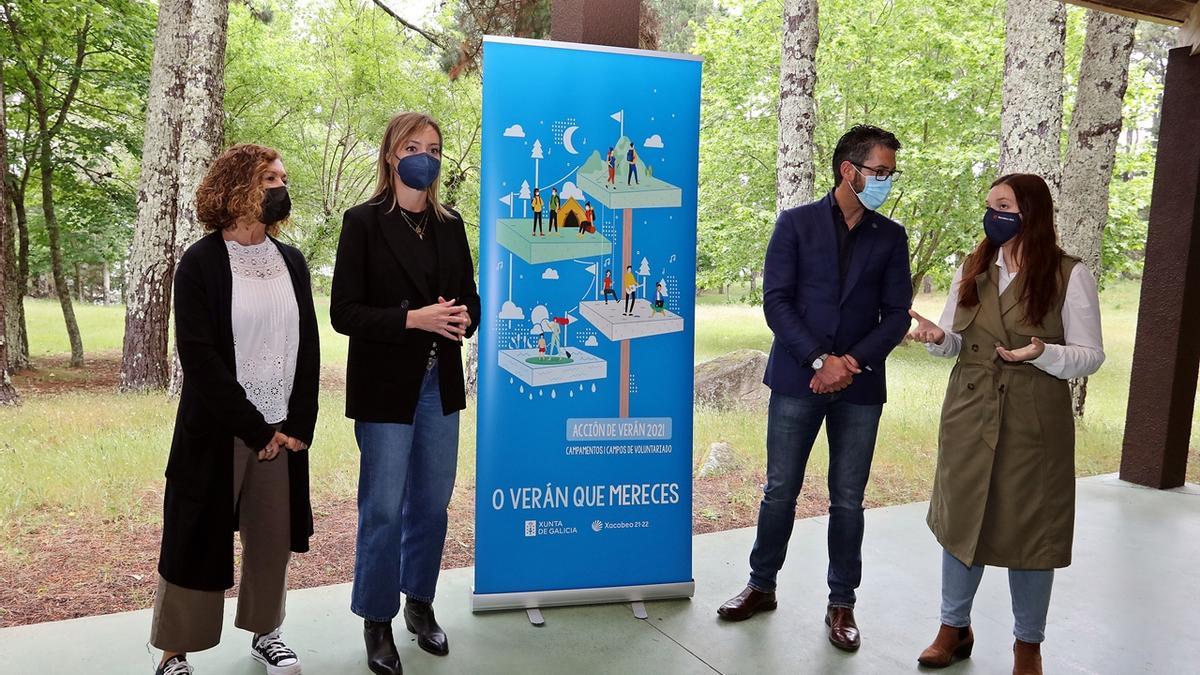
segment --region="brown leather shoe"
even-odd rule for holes
[[[944,668],[952,664],[956,658],[961,659],[969,658],[973,649],[974,638],[973,631],[969,626],[960,628],[942,624],[933,643],[922,652],[918,659],[920,665],[931,668]]]
[[[760,611],[769,611],[777,608],[775,592],[765,593],[747,586],[743,591],[723,604],[717,611],[718,615],[723,619],[730,621],[742,621],[750,618]]]
[[[842,650],[852,652],[857,650],[861,644],[861,640],[858,628],[855,621],[852,608],[830,606],[827,610],[825,622],[829,628],[828,633],[829,641],[836,647]]]
[[[1042,675],[1042,661],[1040,651],[1040,643],[1030,643],[1016,640],[1014,646],[1014,662],[1013,675]]]

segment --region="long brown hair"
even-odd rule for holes
[[[1041,177],[1033,174],[1007,174],[997,179],[990,187],[1006,184],[1013,190],[1021,215],[1020,228],[1015,238],[1014,245],[1021,259],[1020,273],[1025,278],[1020,300],[1024,307],[1024,323],[1040,326],[1059,292],[1061,256],[1065,254],[1058,244],[1054,221],[1054,205],[1050,189]],[[979,275],[987,273],[1001,248],[985,237],[964,262],[959,304],[964,307],[973,307],[980,302],[977,286],[974,281]]]
[[[196,217],[207,231],[223,230],[236,226],[239,217],[261,221],[263,203],[266,190],[261,179],[271,163],[280,158],[279,152],[269,147],[249,143],[233,145],[215,160],[202,180],[196,192]],[[286,220],[267,225],[267,234],[275,237]]]
[[[395,171],[387,161],[403,143],[428,127],[432,127],[438,136],[439,144],[443,144],[443,136],[439,125],[430,115],[414,112],[404,112],[394,116],[388,124],[379,149],[377,163],[377,182],[374,193],[368,201],[373,204],[379,204],[390,197],[391,203],[390,210],[398,206],[398,200],[392,189],[392,179]],[[439,180],[435,180],[426,190],[427,203],[438,219],[444,221],[452,217],[447,208],[441,204],[438,198]]]

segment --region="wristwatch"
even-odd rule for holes
[[[818,371],[823,368],[824,365],[830,354],[823,354],[812,361],[811,365],[814,371]]]

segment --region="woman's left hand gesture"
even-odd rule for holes
[[[996,343],[996,350],[999,355],[1004,361],[1016,363],[1030,361],[1039,357],[1044,353],[1046,346],[1039,338],[1033,336],[1031,344],[1025,347],[1014,350],[1010,350],[1006,348],[1000,343]]]

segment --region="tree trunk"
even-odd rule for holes
[[[1123,99],[1127,88],[1130,57],[1135,37],[1136,20],[1102,11],[1089,10],[1086,34],[1075,106],[1068,133],[1068,143],[1063,170],[1062,194],[1057,222],[1061,244],[1067,253],[1079,257],[1098,280],[1101,272],[1101,246],[1109,210],[1109,191],[1115,152],[1122,125]],[[1084,379],[1071,381],[1074,413],[1078,417],[1083,417],[1088,383]]]
[[[1065,5],[1059,0],[1008,0],[1005,17],[1006,27],[1004,76],[1002,93],[1001,136],[999,171],[1000,175],[1017,172],[1037,174],[1046,180],[1055,199],[1059,193],[1060,179],[1060,140],[1062,129],[1063,107],[1062,103],[1066,16]]]
[[[476,396],[478,388],[478,338],[468,340],[468,350],[465,368],[465,388],[467,396],[472,397]]]
[[[54,209],[52,149],[46,110],[39,110],[40,168],[42,188],[42,205],[50,252],[51,266],[56,292],[60,303],[71,347],[70,367],[79,367],[83,365],[84,353],[81,337],[73,308],[70,290],[67,282],[63,265],[60,237],[60,230]]]
[[[29,243],[27,219],[22,190],[19,185],[9,193],[13,203],[13,215],[15,215],[16,240],[12,241],[14,233],[12,222],[5,230],[1,238],[8,257],[5,269],[0,270],[6,278],[12,280],[7,285],[7,308],[6,316],[8,342],[7,359],[8,368],[13,372],[29,369],[31,366],[23,301],[28,289],[28,261]]]
[[[15,284],[12,261],[11,232],[6,140],[7,136],[3,61],[0,59],[0,405],[18,403],[19,399],[10,377],[9,370],[7,318],[7,309],[12,295],[9,291],[9,287]]]
[[[148,96],[135,232],[126,268],[125,286],[127,299],[120,389],[127,391],[162,389],[167,385],[169,317],[175,246],[175,229],[178,195],[177,165],[182,161],[179,153],[186,66],[189,57],[187,40],[192,7],[192,0],[160,0]]]
[[[175,260],[204,233],[195,216],[195,194],[202,179],[221,149],[223,142],[224,67],[227,38],[228,0],[193,0],[188,42],[190,51],[185,76],[186,85],[184,97],[179,153],[177,217],[175,224]],[[178,394],[182,386],[182,372],[177,353],[172,353],[169,390],[173,394]]]
[[[107,305],[111,303],[111,265],[106,259],[102,266],[102,275],[103,297],[102,304]]]
[[[818,43],[818,0],[785,0],[780,80],[777,170],[777,209],[781,211],[811,201],[814,187],[813,143],[816,118],[816,100],[814,94],[817,76],[816,69],[816,55]]]

